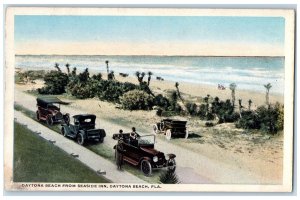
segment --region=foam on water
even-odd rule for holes
[[[177,56],[47,56],[43,55],[39,56],[16,56],[16,67],[27,69],[53,69],[54,63],[58,63],[63,69],[66,63],[70,64],[71,68],[76,67],[78,72],[82,71],[86,68],[93,72],[106,72],[106,66],[105,61],[109,59],[109,68],[117,74],[121,72],[133,75],[137,71],[146,72],[151,71],[154,76],[160,76],[167,80],[216,85],[221,84],[228,87],[230,83],[236,83],[240,89],[245,89],[257,91],[265,91],[264,85],[268,83],[272,83],[272,92],[280,94],[284,94],[284,57],[199,57],[193,56],[189,57]]]

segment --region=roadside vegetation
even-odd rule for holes
[[[69,64],[65,64],[66,72],[62,71],[56,62],[55,69],[47,73],[43,72],[32,73],[31,72],[19,74],[22,80],[35,80],[38,76],[44,80],[45,86],[36,90],[40,94],[48,94],[52,95],[65,94],[79,99],[94,98],[116,104],[119,107],[126,110],[151,110],[155,109],[158,116],[166,117],[179,116],[177,115],[196,118],[205,121],[205,126],[210,127],[217,124],[228,123],[235,123],[237,128],[250,129],[257,129],[266,133],[275,134],[279,131],[283,130],[283,121],[284,109],[281,103],[269,104],[269,96],[272,85],[269,83],[264,86],[266,90],[266,103],[253,110],[251,107],[253,103],[251,99],[247,100],[245,105],[242,99],[236,100],[236,91],[238,88],[237,84],[231,83],[229,87],[231,94],[231,99],[221,100],[217,97],[213,97],[208,94],[202,98],[202,102],[192,102],[185,100],[180,91],[180,84],[176,82],[173,90],[164,95],[153,93],[150,88],[151,82],[152,72],[145,73],[137,71],[135,74],[138,84],[117,81],[113,72],[109,67],[109,61],[105,61],[108,78],[104,79],[101,73],[90,76],[88,68],[78,74],[75,66],[71,71]]]
[[[85,183],[108,183],[109,181],[92,170],[57,147],[43,139],[36,134],[25,127],[25,126],[15,122],[14,125],[14,161],[13,180],[16,182],[65,182],[74,183],[78,182]]]

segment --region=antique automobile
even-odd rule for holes
[[[123,141],[114,146],[115,151],[115,155],[117,155],[117,145],[122,145],[123,152],[123,161],[135,166],[139,167],[144,174],[144,175],[148,176],[152,174],[152,170],[155,169],[167,168],[172,171],[175,171],[176,167],[175,156],[174,154],[165,154],[159,151],[154,148],[155,140],[155,135],[147,135],[139,136],[135,138],[132,138],[129,133],[113,134],[113,139],[118,140]]]
[[[187,121],[174,120],[170,119],[164,119],[160,122],[153,125],[153,130],[155,134],[162,133],[165,135],[166,139],[170,140],[172,138],[188,138],[189,133],[186,127]]]
[[[73,116],[74,122],[74,124],[66,123],[68,124],[62,124],[61,130],[61,134],[66,137],[70,137],[76,140],[78,144],[83,145],[88,141],[97,141],[101,143],[104,141],[104,137],[106,136],[105,130],[103,129],[95,129],[95,124],[96,116],[92,114],[82,114],[80,115],[75,115]]]
[[[69,123],[70,118],[68,113],[64,114],[61,113],[60,109],[60,105],[65,105],[70,104],[62,101],[56,97],[52,97],[50,96],[48,97],[39,97],[35,100],[37,100],[37,107],[36,116],[38,121],[47,121],[45,122],[49,125],[53,125],[55,123]]]

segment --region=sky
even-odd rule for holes
[[[284,56],[284,37],[285,23],[284,18],[278,17],[230,17],[198,16],[36,16],[25,16],[17,15],[15,18],[15,48],[16,54],[51,55],[51,54],[66,55],[187,55],[222,56]]]

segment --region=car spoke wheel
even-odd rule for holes
[[[168,169],[173,172],[176,170],[176,162],[174,158],[172,158],[168,160]]]
[[[84,145],[85,140],[84,139],[84,138],[82,134],[78,134],[77,139],[77,143],[81,145]]]
[[[154,124],[153,126],[153,130],[154,134],[157,134],[159,131],[157,124]]]
[[[171,130],[169,128],[166,132],[165,136],[167,140],[170,140],[172,135]]]
[[[53,120],[51,115],[48,115],[46,119],[46,121],[47,125],[52,126],[53,124]]]
[[[61,129],[61,134],[65,137],[67,137],[67,133],[65,128],[63,126]]]
[[[152,173],[152,168],[150,162],[147,160],[143,160],[141,163],[141,170],[146,176],[150,176]]]
[[[186,130],[185,139],[187,139],[189,135],[189,132],[187,128]]]

